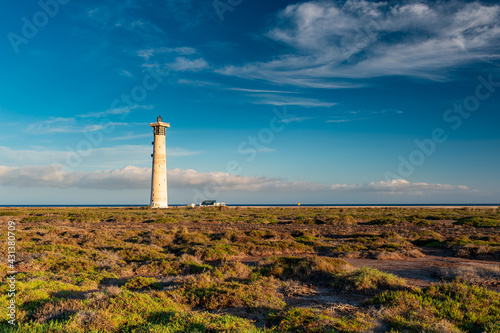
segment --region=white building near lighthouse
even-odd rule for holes
[[[159,116],[156,123],[151,123],[150,125],[154,130],[154,142],[152,143],[154,146],[152,166],[151,194],[151,198],[150,200],[152,208],[168,208],[167,178],[166,155],[166,128],[170,127],[169,123],[162,122],[161,116]]]

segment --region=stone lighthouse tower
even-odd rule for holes
[[[168,208],[167,179],[166,156],[166,128],[170,127],[169,123],[162,122],[161,116],[159,116],[156,123],[151,123],[150,125],[154,130],[154,151],[152,155],[153,159],[152,166],[151,198],[151,208]]]

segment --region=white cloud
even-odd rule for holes
[[[337,119],[330,119],[325,122],[330,123],[340,123],[358,121],[364,121],[394,115],[401,114],[405,113],[403,111],[395,109],[396,110],[391,110],[369,111],[362,110],[356,111],[348,111],[349,117],[343,117],[345,118],[340,117]]]
[[[383,181],[360,184],[336,184],[331,186],[312,182],[296,181],[290,181],[282,178],[256,177],[233,175],[221,172],[209,172],[201,173],[191,169],[184,170],[180,169],[174,169],[169,171],[168,181],[170,186],[178,188],[198,188],[208,185],[213,185],[224,191],[267,192],[314,192],[318,191],[365,192],[385,192],[398,194],[402,193],[444,191],[469,191],[468,187],[461,185],[456,186],[444,184],[418,183],[413,183],[400,179],[389,182]],[[68,188],[72,187],[90,189],[105,189],[109,190],[140,189],[149,188],[150,184],[151,169],[147,167],[128,166],[123,168],[89,172],[79,171],[67,172],[60,164],[50,166],[36,166],[16,167],[0,166],[0,186]]]
[[[104,122],[97,124],[83,121],[74,117],[50,117],[49,119],[33,123],[29,125],[26,131],[32,134],[44,134],[67,133],[81,133],[98,131],[111,126],[126,126],[130,125],[129,123],[119,122]]]
[[[285,123],[289,124],[287,123],[300,122],[304,122],[302,121],[313,119],[312,117],[292,117],[294,118],[289,118],[280,120],[279,122]]]
[[[219,85],[219,83],[215,82],[204,81],[200,80],[194,80],[181,79],[177,80],[177,83],[187,85],[203,87],[218,87]]]
[[[246,95],[255,99],[251,102],[254,104],[270,105],[281,106],[299,106],[307,108],[316,107],[324,107],[328,108],[337,105],[337,103],[329,102],[316,99],[299,97],[294,97],[290,95],[294,93],[289,91],[267,90],[248,89],[240,88],[226,88],[226,90],[238,91],[248,93],[250,93]]]
[[[263,153],[270,152],[274,152],[277,150],[272,148],[266,147],[262,147],[264,148],[256,149],[255,152],[265,152]]]
[[[293,92],[285,91],[267,90],[250,89],[242,88],[225,88],[228,90],[239,91],[243,92],[258,93],[270,93],[287,94],[291,93]]]
[[[313,1],[289,5],[278,14],[278,23],[266,33],[269,38],[292,47],[294,52],[283,54],[269,61],[249,63],[242,66],[227,66],[217,71],[223,74],[251,79],[259,79],[282,84],[310,87],[350,87],[341,80],[397,75],[421,77],[436,80],[447,79],[446,69],[480,60],[499,58],[498,46],[500,41],[500,6],[458,2],[435,2],[402,4],[398,2],[370,2],[362,0],[349,0],[342,6],[332,1]]]
[[[101,1],[99,5],[89,10],[86,7],[84,18],[95,26],[108,30],[113,29],[124,29],[134,33],[139,34],[144,38],[150,38],[155,35],[159,35],[163,32],[157,25],[146,19],[130,13],[137,13],[138,4],[134,1],[123,1],[119,3],[108,1]]]
[[[192,55],[197,53],[197,49],[190,47],[183,47],[171,48],[163,47],[159,47],[157,48],[152,48],[139,50],[137,51],[137,55],[147,61],[152,57],[163,54],[169,54],[188,55]]]
[[[150,105],[132,105],[134,106],[129,106],[125,107],[110,109],[100,112],[92,112],[84,114],[78,115],[75,117],[84,118],[98,118],[105,117],[111,115],[123,115],[128,114],[134,110],[138,109],[142,109],[149,110],[154,109],[154,106]]]
[[[445,184],[436,184],[421,182],[411,183],[403,179],[396,179],[389,182],[385,181],[374,182],[363,184],[351,184],[353,185],[340,184],[332,185],[331,190],[348,191],[379,192],[395,192],[399,193],[404,192],[412,192],[435,191],[464,191],[471,190],[467,187],[462,185],[457,186]]]
[[[84,114],[77,115],[73,117],[51,117],[45,120],[33,123],[28,126],[27,131],[33,134],[71,133],[90,132],[101,130],[108,126],[127,126],[131,123],[119,122],[113,122],[109,121],[98,123],[92,123],[91,118],[102,118],[115,115],[120,115],[122,118],[136,109],[152,110],[154,107],[150,105],[135,105],[130,107],[125,107],[110,109],[99,112],[91,112]]]
[[[29,133],[38,134],[63,133],[75,132],[79,132],[82,130],[76,126],[76,118],[72,117],[50,117],[49,119],[42,121],[33,123],[29,125],[27,129]]]
[[[170,52],[171,52],[184,55],[190,55],[198,53],[196,52],[198,51],[194,48],[190,47],[178,47],[176,48],[172,48],[168,49],[169,51]]]
[[[195,48],[187,47],[177,47],[175,48],[160,47],[154,48],[144,49],[137,51],[137,55],[142,58],[143,58],[144,62],[141,66],[147,68],[154,68],[155,71],[161,72],[165,72],[169,70],[178,71],[198,72],[199,71],[204,70],[210,67],[206,60],[200,57],[193,59],[188,58],[185,56],[192,56],[197,54],[198,52]]]
[[[315,107],[324,107],[328,108],[337,105],[337,103],[321,101],[316,99],[304,98],[287,96],[283,96],[271,94],[265,95],[255,95],[258,99],[253,102],[255,104],[262,104],[280,106],[288,106],[292,105],[306,107],[306,108]]]
[[[29,187],[43,187],[66,188],[74,187],[79,188],[107,189],[111,190],[144,188],[143,183],[148,183],[150,176],[149,168],[139,168],[130,166],[122,169],[89,172],[77,171],[70,172],[64,171],[62,166],[57,165],[51,166],[31,166],[19,168],[0,166],[0,184],[6,186]]]
[[[204,70],[210,66],[208,64],[204,59],[200,58],[192,60],[184,57],[177,57],[173,63],[171,63],[167,64],[167,67],[173,70],[178,71],[194,71],[192,72]]]
[[[133,77],[133,76],[129,71],[125,70],[121,70],[120,69],[119,74],[126,77]]]
[[[353,120],[351,119],[331,119],[333,120],[328,120],[325,122],[330,123],[338,123],[349,122]]]
[[[151,138],[151,133],[145,134],[137,134],[127,133],[126,135],[112,138],[111,140],[114,141],[129,140],[143,138]]]
[[[144,58],[147,62],[149,59],[149,58],[155,54],[155,50],[153,49],[143,49],[145,50],[141,50],[137,51],[137,55],[140,57]]]

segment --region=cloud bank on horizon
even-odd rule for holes
[[[461,185],[456,186],[444,184],[411,183],[403,179],[388,181],[373,182],[365,184],[342,184],[326,185],[312,182],[298,181],[291,181],[281,178],[257,177],[234,175],[221,172],[209,172],[201,173],[191,169],[184,170],[178,169],[168,170],[168,183],[171,188],[201,188],[205,186],[216,186],[222,191],[269,192],[296,192],[339,191],[380,192],[389,192],[397,194],[404,192],[443,191],[471,191],[468,187]],[[63,165],[52,165],[50,166],[38,166],[14,167],[0,166],[0,186],[36,187],[74,188],[116,190],[133,189],[148,189],[150,184],[151,168],[144,167],[128,166],[121,169],[88,172],[80,171],[65,172]]]

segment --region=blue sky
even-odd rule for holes
[[[500,6],[493,1],[259,1],[238,0],[194,1],[93,1],[44,0],[35,3],[1,3],[0,42],[0,204],[148,204],[153,130],[149,126],[159,114],[172,125],[167,134],[170,203],[189,203],[208,198],[231,203],[319,203],[342,204],[397,203],[498,203],[500,199],[499,155],[500,47]]]

